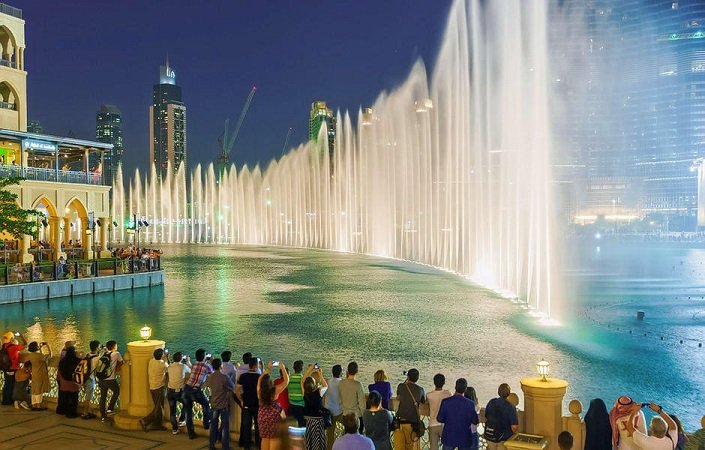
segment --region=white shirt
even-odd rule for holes
[[[178,391],[182,391],[184,386],[186,377],[191,373],[191,368],[181,362],[177,362],[170,364],[167,370],[168,374],[168,388]]]
[[[231,379],[231,381],[235,382],[235,374],[236,368],[232,362],[228,361],[229,362],[223,362],[221,368],[221,372],[227,376]]]
[[[628,436],[628,432],[626,428],[626,423],[630,416],[625,416],[616,420],[616,424],[618,427],[620,435],[618,450],[639,450],[638,446],[634,444],[633,438]],[[646,432],[646,424],[643,412],[639,411],[635,419],[634,428],[639,431],[645,434]]]
[[[634,432],[633,439],[634,443],[642,450],[673,450],[678,441],[678,437],[677,430],[670,430],[662,439],[654,436],[649,436],[637,430]]]
[[[110,356],[111,358],[111,366],[112,372],[110,376],[105,379],[108,380],[114,380],[116,379],[118,374],[116,370],[116,369],[118,362],[123,362],[123,359],[121,355],[118,351],[113,351]]]
[[[157,360],[153,358],[149,361],[148,366],[148,374],[149,386],[150,390],[155,390],[164,387],[165,383],[165,376],[167,372],[168,365],[165,361],[161,360]]]
[[[437,417],[440,407],[441,402],[443,399],[451,397],[453,395],[447,390],[443,390],[439,391],[435,390],[430,392],[426,395],[429,406],[430,413],[429,418],[429,427],[442,426],[443,424],[437,421]]]

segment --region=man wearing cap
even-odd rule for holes
[[[3,391],[2,392],[2,405],[13,405],[13,393],[15,382],[15,373],[19,368],[19,353],[27,344],[26,340],[21,333],[6,332],[2,337],[3,345],[2,343],[3,350],[8,353],[10,361],[10,366],[8,371],[5,371]],[[18,337],[23,342],[19,345]]]

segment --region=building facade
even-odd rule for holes
[[[121,111],[114,105],[105,104],[100,107],[96,114],[96,140],[103,143],[112,144],[114,148],[109,152],[105,152],[102,170],[103,176],[107,185],[112,186],[119,167],[122,161],[124,151],[122,129]],[[92,161],[93,166],[98,161]]]
[[[186,108],[182,100],[182,90],[176,83],[176,74],[167,61],[166,65],[160,67],[160,83],[153,86],[153,101],[150,107],[150,160],[155,167],[159,179],[165,178],[169,170],[175,172],[182,165],[186,165],[187,150],[186,135]]]
[[[572,107],[559,119],[559,143],[554,160],[560,168],[557,177],[569,193],[572,215],[576,222],[604,217],[610,220],[631,220],[648,216],[662,216],[673,225],[672,229],[691,230],[695,228],[697,209],[697,173],[690,170],[694,160],[705,153],[705,3],[701,0],[587,0],[568,0],[562,3],[573,9],[573,14],[564,13],[554,19],[562,21],[552,42],[563,52],[555,54],[556,86]]]
[[[324,122],[327,130],[328,151],[332,164],[335,147],[336,127],[336,118],[332,110],[328,108],[325,101],[314,101],[311,106],[309,121],[309,140],[313,142],[318,142],[319,132]]]
[[[58,261],[60,257],[86,258],[99,255],[109,256],[107,231],[110,223],[109,187],[105,183],[102,172],[91,169],[90,160],[103,161],[106,154],[112,150],[112,145],[27,131],[26,74],[24,67],[24,23],[22,10],[0,3],[0,177],[22,177],[21,183],[7,188],[18,195],[18,204],[23,208],[36,210],[37,240],[27,234],[17,239],[0,231],[0,241],[3,245],[4,262]]]

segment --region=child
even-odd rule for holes
[[[16,409],[22,408],[28,410],[30,409],[31,397],[29,389],[29,386],[31,378],[31,362],[27,361],[20,365],[20,369],[15,374],[15,382],[13,394],[14,405]]]

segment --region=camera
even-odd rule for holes
[[[641,403],[641,406],[642,408],[649,407],[650,403]]]
[[[318,363],[316,362],[314,365],[314,369],[318,369],[319,367]]]
[[[20,333],[19,332],[16,332],[15,331],[14,336],[19,337],[20,335]]]
[[[209,353],[205,355],[206,360],[207,359],[211,359],[212,358],[212,354]]]
[[[401,373],[405,376],[409,375],[408,374],[408,371],[406,370],[405,370]]]
[[[279,365],[279,361],[273,361],[273,367],[278,367]]]
[[[183,355],[182,357],[182,361],[185,361],[188,357],[188,355]]]
[[[166,347],[164,350],[164,353],[169,353],[169,351]]]

